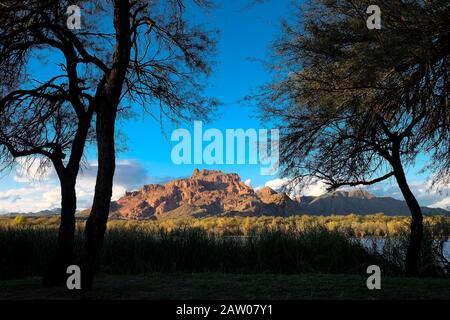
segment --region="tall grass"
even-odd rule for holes
[[[341,233],[328,231],[322,228],[316,228],[300,233],[276,229],[268,229],[245,238],[241,237],[219,237],[200,228],[181,228],[170,231],[162,230],[155,232],[147,232],[137,228],[132,230],[116,229],[109,231],[101,261],[105,271],[124,273],[136,273],[148,271],[156,271],[169,272],[173,271],[196,272],[214,271],[240,273],[257,273],[261,272],[280,273],[320,272],[333,273],[358,273],[363,272],[364,263],[382,262],[377,258],[370,255],[362,245]]]
[[[26,226],[13,227],[0,228],[0,279],[13,278],[41,275],[54,255],[57,238],[57,229],[33,228]]]
[[[188,272],[270,273],[338,273],[365,274],[367,266],[374,264],[379,265],[385,274],[398,275],[402,273],[406,239],[402,237],[386,241],[382,248],[373,249],[354,238],[351,232],[330,230],[322,226],[313,226],[300,231],[275,226],[270,228],[250,230],[246,236],[228,236],[211,232],[199,227],[182,226],[171,230],[142,227],[133,225],[126,227],[113,227],[108,230],[99,263],[102,272],[112,273],[173,272],[177,271]],[[0,279],[42,275],[54,253],[57,236],[57,229],[18,225],[0,228]],[[436,242],[430,232],[426,234],[421,262],[423,269],[433,275],[444,275],[442,266],[432,253]],[[80,227],[76,234],[76,261],[81,257],[83,236]]]

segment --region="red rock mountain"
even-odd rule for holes
[[[199,216],[212,215],[242,215],[246,216],[253,215],[291,215],[298,212],[298,203],[292,200],[284,193],[279,193],[267,187],[255,192],[252,187],[245,185],[237,174],[226,174],[220,171],[206,170],[200,171],[196,169],[190,178],[176,180],[163,184],[156,184],[146,185],[138,191],[129,192],[123,197],[112,204],[112,216],[128,219],[156,219],[161,217],[187,215]]]
[[[251,187],[244,184],[238,175],[233,173],[227,174],[220,171],[206,170],[201,171],[195,170],[190,178],[176,180],[163,184],[144,185],[139,191],[129,192],[119,200],[111,204],[111,217],[125,219],[155,219],[190,215],[196,217],[226,215],[255,216],[265,215],[274,216],[283,216],[303,214],[318,215],[331,215],[358,214],[362,215],[378,213],[383,213],[387,215],[410,215],[406,202],[388,197],[378,198],[363,190],[345,191],[337,191],[316,197],[306,196],[293,200],[284,193],[275,191],[267,187],[256,191]],[[450,213],[443,209],[422,207],[423,214],[430,215],[437,214],[446,215]]]

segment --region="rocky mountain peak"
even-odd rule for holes
[[[198,216],[209,214],[220,215],[286,215],[294,213],[285,211],[292,209],[293,201],[288,197],[269,188],[265,188],[256,193],[253,188],[244,184],[236,173],[225,173],[221,171],[195,169],[190,178],[179,179],[163,184],[154,184],[146,185],[138,191],[129,192],[115,203],[113,215],[123,218],[149,218],[154,219],[165,216],[184,214],[190,214]]]

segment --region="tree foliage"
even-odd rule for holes
[[[285,25],[283,38],[274,45],[280,59],[276,66],[278,78],[264,88],[260,98],[264,116],[269,119],[277,119],[282,131],[280,159],[285,174],[300,183],[316,178],[322,179],[332,190],[344,186],[369,185],[394,177],[412,213],[411,241],[406,260],[406,273],[418,274],[417,264],[423,233],[423,219],[420,207],[406,180],[405,169],[415,163],[419,155],[426,153],[431,161],[423,169],[430,169],[436,179],[448,180],[450,169],[450,118],[448,73],[449,69],[449,12],[448,1],[420,1],[319,0],[310,2],[294,22]],[[369,29],[366,25],[366,10],[371,5],[378,5],[381,10],[381,30]]]
[[[412,164],[419,153],[427,153],[432,157],[429,168],[443,177],[449,174],[450,119],[448,71],[449,67],[449,10],[447,1],[424,2],[420,1],[395,2],[375,1],[323,1],[312,2],[294,24],[285,24],[284,37],[275,45],[280,61],[277,65],[279,78],[264,89],[262,100],[266,117],[276,116],[283,130],[282,161],[287,174],[301,177],[313,175],[328,181],[331,187],[337,187],[344,183],[357,184],[378,177],[392,176],[390,164],[397,153],[405,166]],[[371,4],[377,4],[381,7],[382,30],[369,30],[366,26],[366,8]]]

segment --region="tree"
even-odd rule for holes
[[[5,166],[10,166],[18,158],[24,157],[28,159],[40,161],[44,169],[50,162],[54,167],[60,181],[61,193],[61,221],[59,230],[57,254],[43,281],[49,285],[64,283],[66,267],[73,263],[73,255],[75,224],[76,198],[75,184],[86,143],[92,140],[91,123],[94,111],[94,100],[85,85],[89,79],[89,74],[79,75],[80,66],[93,57],[82,50],[82,45],[65,25],[65,15],[67,2],[49,1],[3,1],[0,8],[0,158]],[[29,74],[29,58],[47,49],[47,57],[54,57],[58,54],[62,55],[62,63],[59,72],[44,79],[27,80],[33,76]]]
[[[85,289],[90,289],[92,282],[95,260],[102,243],[109,211],[115,163],[115,123],[119,112],[126,108],[125,103],[139,106],[156,117],[177,121],[195,118],[206,118],[217,102],[202,95],[203,81],[210,71],[207,58],[212,52],[215,43],[210,34],[195,26],[189,26],[184,16],[185,6],[182,0],[164,1],[80,1],[81,29],[69,29],[67,10],[73,4],[68,1],[45,0],[11,1],[2,1],[0,8],[0,63],[2,75],[11,75],[2,80],[2,98],[16,114],[15,128],[24,124],[35,123],[29,130],[19,134],[20,138],[31,134],[32,139],[24,144],[16,138],[14,130],[8,130],[5,141],[13,137],[16,150],[7,149],[14,156],[26,145],[27,155],[38,155],[48,157],[53,164],[61,167],[63,208],[67,208],[62,215],[60,238],[71,238],[61,250],[66,253],[73,244],[74,217],[76,201],[74,187],[84,146],[88,136],[91,119],[95,117],[95,124],[99,163],[93,208],[86,224],[86,257],[82,272]],[[61,66],[62,73],[31,89],[27,88],[17,89],[18,83],[25,82],[24,87],[34,85],[27,82],[27,59],[37,51],[47,59],[56,57],[49,52],[55,51],[65,58]],[[50,119],[56,118],[66,121],[64,125],[75,125],[74,133],[68,135],[71,145],[65,137],[58,145],[53,143],[56,136]],[[76,116],[69,118],[59,117],[54,113],[63,110],[72,107]],[[191,4],[207,7],[209,3],[205,0],[193,0]],[[70,144],[71,152],[68,162],[64,156]],[[27,111],[31,105],[37,118]],[[21,115],[26,115],[28,120],[24,121]],[[64,192],[70,188],[70,195]]]
[[[210,111],[218,104],[215,100],[202,96],[202,75],[207,76],[210,70],[207,58],[214,47],[214,42],[208,33],[195,26],[189,26],[184,16],[185,6],[182,0],[160,2],[142,1],[118,1],[113,1],[113,23],[115,42],[112,59],[97,91],[100,98],[96,108],[96,133],[98,149],[98,168],[94,199],[91,212],[86,224],[86,260],[84,266],[83,288],[90,289],[92,285],[96,259],[104,238],[110,205],[115,164],[115,123],[119,105],[123,99],[127,98],[133,103],[140,104],[146,111],[150,107],[157,106],[161,116],[176,121],[181,119],[200,118],[207,119]],[[209,6],[208,1],[192,1],[201,6]]]
[[[450,119],[448,74],[449,70],[449,13],[448,1],[365,1],[322,0],[310,2],[294,22],[284,26],[284,36],[274,45],[279,58],[273,83],[264,86],[259,99],[264,118],[277,121],[281,128],[280,155],[283,172],[296,183],[305,183],[318,178],[326,182],[330,190],[345,186],[369,185],[391,178],[395,179],[411,212],[410,241],[405,260],[405,267],[407,275],[418,275],[423,226],[421,209],[406,179],[405,170],[415,163],[418,155],[425,154],[431,159],[425,169],[429,169],[435,181],[448,179],[450,167]],[[366,10],[371,5],[378,5],[381,10],[381,30],[369,30],[366,25]]]

